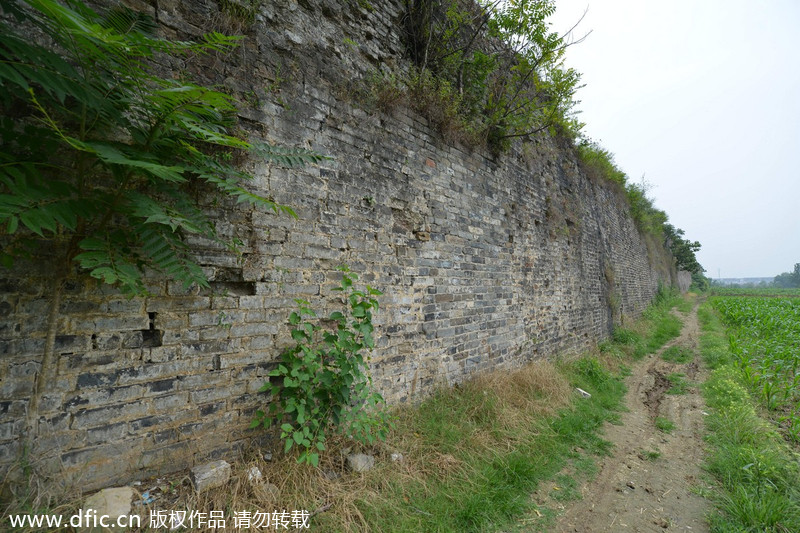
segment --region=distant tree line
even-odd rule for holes
[[[774,278],[773,285],[777,287],[786,288],[800,288],[800,263],[795,263],[793,271],[781,273]]]

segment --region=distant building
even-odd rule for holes
[[[723,278],[711,279],[712,285],[733,286],[756,286],[764,284],[768,284],[773,283],[774,277],[755,277],[751,278]]]

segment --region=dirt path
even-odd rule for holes
[[[621,414],[621,425],[606,425],[603,437],[614,443],[613,455],[604,460],[596,477],[580,488],[582,499],[565,505],[552,531],[559,532],[645,532],[678,531],[707,532],[708,528],[705,518],[710,509],[708,502],[694,492],[699,487],[703,452],[704,404],[697,385],[703,378],[699,369],[698,342],[697,306],[685,318],[681,336],[668,344],[664,349],[676,345],[690,349],[696,354],[692,361],[681,364],[664,361],[660,356],[662,350],[637,364],[626,381],[629,389],[626,399],[627,412]],[[683,373],[689,384],[686,394],[666,394],[672,385],[666,377],[676,372]],[[667,434],[656,427],[656,418],[666,418],[674,423],[674,429]]]

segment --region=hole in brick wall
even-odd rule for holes
[[[142,348],[149,348],[158,347],[162,345],[163,332],[160,330],[142,330]]]
[[[218,268],[214,275],[214,281],[219,282],[243,282],[242,268]]]
[[[231,281],[215,281],[210,283],[211,289],[216,294],[235,296],[239,296],[256,295],[256,282],[247,282],[241,281],[237,282]]]
[[[142,334],[142,348],[150,348],[162,346],[163,335],[163,331],[155,328],[155,321],[157,317],[157,312],[148,312],[149,322],[149,329],[141,330]]]

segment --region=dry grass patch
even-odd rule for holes
[[[556,367],[551,361],[541,361],[532,363],[513,371],[498,370],[479,376],[472,381],[471,385],[484,390],[490,391],[497,396],[498,400],[504,411],[515,411],[535,416],[549,416],[569,404],[572,389],[567,379]]]

